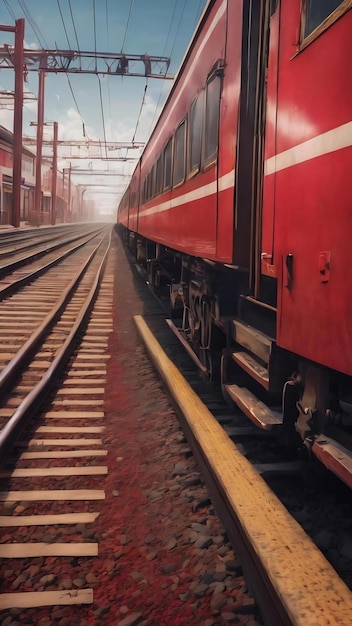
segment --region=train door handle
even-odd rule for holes
[[[286,269],[286,284],[283,286],[291,292],[293,280],[293,254],[287,254],[286,257],[285,261]]]

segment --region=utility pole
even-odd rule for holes
[[[53,122],[53,151],[52,174],[52,178],[51,201],[51,224],[55,226],[56,220],[56,205],[57,197],[56,199],[57,191],[57,153],[58,131],[58,122]]]
[[[19,227],[20,223],[21,187],[22,161],[22,131],[23,107],[24,53],[24,34],[25,20],[22,18],[15,21],[15,27],[4,25],[0,25],[0,31],[13,32],[15,35],[15,40],[13,60],[13,67],[15,71],[14,119],[14,134],[13,139],[14,143],[13,150],[13,181],[12,208],[10,222],[14,227]]]
[[[36,168],[35,187],[34,210],[34,216],[35,224],[39,227],[40,221],[41,193],[41,177],[42,155],[43,128],[44,120],[44,98],[45,76],[45,70],[41,67],[39,71],[38,94],[37,119],[37,129],[36,152]]]
[[[23,18],[15,21],[15,90],[14,113],[14,151],[13,174],[13,193],[12,216],[12,224],[16,227],[20,227],[21,193],[22,157],[22,133],[23,111],[23,83],[24,79],[23,75],[24,63],[24,26],[25,22]]]
[[[70,163],[69,167],[69,171],[68,190],[68,217],[67,221],[70,222],[71,220],[71,163]]]
[[[63,188],[65,188],[65,175],[67,171],[68,173],[68,195],[66,207],[66,211],[64,211],[63,221],[64,223],[69,222],[70,218],[71,200],[71,164],[70,162],[69,168],[63,168]]]

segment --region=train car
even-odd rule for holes
[[[352,0],[325,0],[209,0],[158,121],[142,155],[120,207],[117,220],[140,261],[146,264],[149,282],[169,292],[174,316],[180,314],[179,330],[188,338],[205,367],[209,368],[214,350],[223,350],[221,373],[224,392],[262,429],[281,431],[286,442],[297,446],[297,438],[351,488],[352,475],[352,272],[349,260],[350,234],[352,230],[352,187],[349,180],[352,161],[352,81],[350,69],[352,30]],[[280,397],[281,410],[273,409]],[[243,384],[243,371],[250,383]]]

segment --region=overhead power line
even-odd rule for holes
[[[134,134],[132,139],[132,143],[134,143],[135,138],[138,128],[143,107],[145,103],[147,89],[148,85],[146,80],[143,96],[139,113],[137,120],[135,129]]]
[[[71,5],[71,0],[68,0],[71,17],[73,27],[76,40],[78,50],[80,50],[80,48],[77,33],[74,18]]]
[[[129,13],[127,21],[124,35],[121,47],[121,52],[124,48],[124,47],[128,30],[130,20],[133,7],[134,3],[134,0],[131,0],[130,5]]]
[[[107,159],[106,137],[106,132],[105,123],[104,112],[102,95],[101,82],[100,76],[98,74],[97,79],[98,77],[99,89],[99,93],[101,109],[102,120],[103,130],[104,139],[105,149],[105,155]]]
[[[61,19],[66,37],[67,43],[68,43],[68,47],[71,48],[71,47],[65,22],[61,8],[60,1],[61,0],[57,0],[57,3]]]
[[[12,9],[9,5],[8,1],[7,0],[3,0],[4,3],[13,20],[15,21],[16,19],[16,17]]]

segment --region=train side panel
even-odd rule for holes
[[[220,142],[219,153],[205,161],[203,145],[203,165],[193,168],[188,161],[185,179],[159,195],[142,203],[139,211],[138,232],[146,238],[189,254],[230,263],[232,259],[233,239],[233,192],[239,81],[241,10],[242,3],[231,3],[230,15],[239,33],[239,38],[234,38],[229,45],[230,55],[226,53],[227,1],[217,0],[211,4],[201,32],[201,37],[197,38],[173,92],[173,96],[166,105],[142,159],[141,177],[142,181],[162,154],[169,139],[184,121],[188,124],[191,109],[197,99],[203,95],[205,102],[208,92],[218,80],[222,88],[220,108],[219,131]]]
[[[129,213],[128,226],[129,230],[133,232],[137,232],[138,228],[138,210],[140,198],[140,163],[138,163],[130,182],[130,198]]]
[[[218,215],[216,235],[216,260],[229,263],[233,260],[233,248],[236,243],[234,216],[234,193],[236,158],[238,118],[241,77],[241,51],[243,2],[228,2],[227,29],[230,29],[231,35],[227,37],[225,70],[222,90],[219,138],[218,173],[219,180],[218,185]]]
[[[295,45],[300,22],[300,1],[282,0],[280,22],[286,26],[280,40],[276,80],[272,81],[268,104],[268,124],[272,124],[267,135],[264,219],[262,252],[270,252],[270,231],[274,233],[274,255],[267,265],[274,267],[278,277],[278,318],[277,337],[278,345],[296,354],[341,372],[352,375],[352,318],[350,306],[352,299],[352,267],[350,261],[350,234],[352,230],[352,188],[350,179],[352,158],[352,84],[350,68],[350,55],[345,52],[351,50],[352,14],[351,9],[298,52]]]

